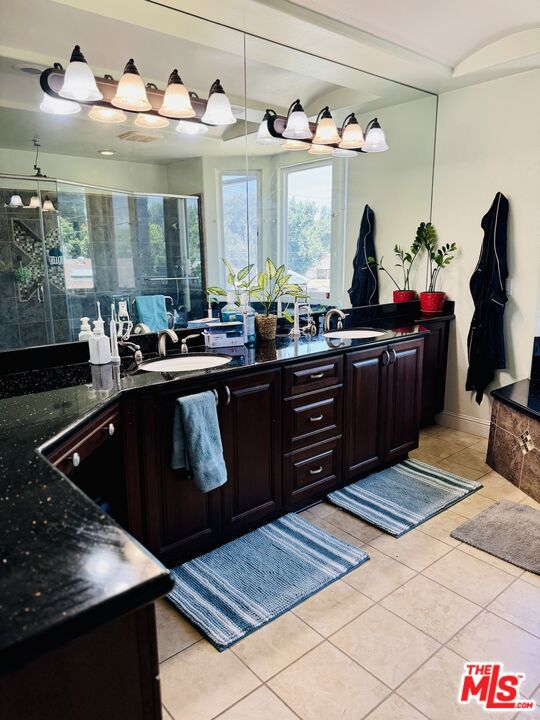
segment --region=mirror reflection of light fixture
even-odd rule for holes
[[[312,144],[309,149],[309,154],[314,155],[322,156],[323,155],[332,155],[333,151],[333,147],[326,145],[322,145]]]
[[[211,86],[205,112],[201,119],[203,123],[211,125],[227,125],[236,123],[236,117],[233,115],[230,103],[218,78]]]
[[[339,148],[352,150],[362,148],[365,143],[364,137],[362,129],[357,120],[354,113],[350,113],[345,119],[342,128],[342,134],[341,141],[339,144]]]
[[[192,106],[189,93],[179,75],[177,69],[174,69],[169,76],[167,87],[160,110],[158,110],[159,114],[174,118],[190,118],[196,115],[195,111]]]
[[[20,195],[15,193],[11,195],[10,200],[6,207],[23,207],[23,203]]]
[[[285,129],[282,134],[284,138],[299,140],[312,138],[312,134],[307,116],[303,109],[299,99],[298,99],[290,105],[287,115],[287,121]]]
[[[120,109],[101,106],[92,106],[88,114],[88,117],[93,120],[103,123],[117,124],[125,122],[127,118],[126,114]]]
[[[310,144],[302,141],[294,140],[287,139],[281,146],[283,150],[290,151],[304,151],[310,149]]]
[[[119,108],[136,112],[144,112],[151,109],[151,104],[148,100],[144,83],[131,57],[126,65],[122,76],[118,84],[115,96],[111,100],[111,104]]]
[[[135,125],[148,129],[158,129],[166,127],[169,125],[169,121],[166,117],[161,117],[158,115],[149,114],[145,114],[139,113],[136,118],[134,122]]]
[[[389,150],[386,140],[384,132],[378,122],[378,118],[376,118],[370,122],[366,128],[365,140],[365,144],[362,149],[365,152],[383,152]]]
[[[40,106],[40,110],[49,114],[62,115],[69,115],[79,113],[82,107],[77,102],[56,98],[54,98],[44,92]]]
[[[53,204],[48,195],[46,195],[43,204],[42,211],[45,212],[50,212],[55,211],[55,208]]]
[[[260,124],[257,135],[256,142],[261,145],[278,145],[282,143],[282,138],[273,136],[269,131],[268,122],[273,118],[278,117],[273,109],[266,109],[264,116]]]
[[[332,155],[335,157],[343,157],[341,158],[351,157],[349,158],[358,157],[359,153],[352,150],[342,148],[338,147],[333,149]]]
[[[175,128],[177,132],[190,135],[196,135],[208,133],[209,127],[201,123],[180,120]]]
[[[337,130],[336,124],[332,117],[328,106],[326,106],[318,113],[317,120],[316,132],[312,142],[316,145],[325,145],[336,144],[340,142],[341,138]]]
[[[77,101],[93,101],[100,100],[104,97],[97,86],[93,73],[80,49],[80,45],[76,45],[73,50],[70,60],[65,72],[63,84],[59,91],[59,95],[64,98]]]
[[[29,203],[26,207],[30,209],[36,209],[40,207],[40,200],[38,196],[34,195],[35,196],[32,196]]]

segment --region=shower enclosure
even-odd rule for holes
[[[109,319],[111,302],[125,300],[132,314],[135,297],[143,295],[165,295],[170,327],[184,327],[189,319],[203,316],[206,308],[204,245],[200,196],[148,195],[44,178],[0,175],[0,316],[3,328],[0,338],[1,350],[77,340],[81,316],[96,317],[96,301],[101,303],[103,318]]]

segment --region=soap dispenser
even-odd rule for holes
[[[101,316],[100,303],[97,303],[98,311],[98,319],[94,321],[94,329],[92,334],[88,341],[90,356],[90,363],[96,365],[103,365],[111,362],[111,353],[109,339],[104,333],[104,322]]]
[[[79,320],[81,321],[81,325],[79,334],[78,339],[81,342],[88,341],[91,336],[92,338],[92,331],[91,327],[89,323],[89,317],[83,317]]]

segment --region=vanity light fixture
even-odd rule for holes
[[[208,126],[201,123],[180,120],[175,128],[177,132],[184,134],[193,135],[205,134],[209,130]]]
[[[8,207],[23,207],[22,197],[18,194],[12,194],[9,203],[5,206]]]
[[[89,118],[98,122],[104,123],[117,124],[125,122],[127,120],[127,116],[122,110],[115,108],[100,106],[92,106],[88,114]]]
[[[317,123],[315,136],[313,138],[312,142],[316,145],[330,145],[339,143],[341,138],[337,130],[336,124],[332,117],[328,106],[325,106],[318,114],[316,122]]]
[[[278,145],[282,143],[282,137],[276,137],[271,134],[268,126],[270,121],[272,121],[277,115],[275,111],[271,109],[266,109],[265,113],[259,127],[257,135],[256,142],[261,145]]]
[[[196,113],[192,106],[189,93],[179,75],[176,68],[170,74],[162,105],[158,111],[160,115],[178,119],[195,117]]]
[[[290,105],[287,115],[287,121],[285,129],[282,134],[284,138],[294,140],[311,139],[313,135],[309,126],[309,122],[306,114],[301,104],[299,98]]]
[[[324,145],[312,143],[308,151],[308,154],[321,156],[322,155],[332,155],[334,148],[328,145]]]
[[[218,78],[211,86],[205,112],[201,118],[202,122],[211,125],[228,125],[236,123],[236,117],[233,115],[230,103]]]
[[[134,122],[135,125],[148,129],[158,129],[166,127],[170,124],[168,119],[164,117],[158,115],[154,115],[149,113],[139,113],[136,118]]]
[[[348,157],[352,158],[354,157],[358,157],[358,153],[353,150],[346,149],[338,147],[333,149],[332,155],[335,157],[344,157],[342,158]]]
[[[354,113],[350,113],[345,119],[343,123],[341,140],[339,143],[339,148],[347,150],[359,149],[363,147],[365,143],[364,136],[362,129],[358,122]]]
[[[136,112],[144,112],[152,108],[151,104],[148,100],[144,83],[132,58],[131,57],[126,65],[122,76],[118,84],[115,96],[111,100],[112,105],[119,108]]]
[[[55,208],[53,204],[48,195],[46,195],[43,203],[42,210],[44,212],[51,212],[55,211]]]
[[[29,203],[26,207],[29,209],[36,209],[40,207],[40,199],[38,196],[34,195],[35,196],[32,196]]]
[[[293,140],[287,139],[281,146],[283,150],[290,151],[304,151],[309,149],[310,145],[309,143],[297,140]]]
[[[365,144],[362,149],[365,153],[374,152],[383,152],[388,150],[388,146],[386,140],[384,132],[378,122],[378,118],[374,118],[368,125],[366,128],[365,139]]]
[[[80,45],[75,45],[71,55],[70,62],[66,69],[63,84],[58,94],[63,98],[70,100],[80,101],[84,102],[101,100],[103,96],[96,84],[96,81],[93,73],[80,49]]]
[[[112,156],[115,154],[113,150],[105,149],[98,151],[100,155],[105,156]]]
[[[69,115],[79,113],[82,107],[77,102],[56,98],[44,93],[40,106],[40,110],[49,114],[62,115]]]

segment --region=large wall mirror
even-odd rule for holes
[[[63,16],[62,31],[43,32],[39,48],[26,23],[13,18],[15,57],[0,57],[0,315],[3,327],[0,351],[77,340],[82,315],[95,318],[98,299],[107,320],[112,303],[125,302],[136,323],[139,297],[164,296],[167,325],[179,328],[206,314],[206,287],[227,284],[222,257],[238,269],[251,263],[261,270],[266,256],[286,265],[298,283],[304,285],[313,303],[346,306],[363,207],[369,203],[376,220],[376,255],[389,257],[395,244],[410,245],[417,225],[430,216],[436,96],[190,16],[170,10],[173,34],[163,34],[75,10]],[[30,60],[39,53],[66,67],[74,42],[78,41],[97,77],[109,73],[118,81],[128,57],[134,55],[142,77],[164,91],[170,71],[177,67],[188,90],[206,99],[212,84],[219,77],[237,122],[221,125],[170,121],[165,127],[143,127],[135,114],[127,112],[118,124],[94,119],[88,105],[70,116],[40,111],[43,95],[38,78],[45,67]],[[299,98],[311,122],[326,105],[339,128],[352,112],[364,128],[375,116],[384,130],[390,150],[343,157],[284,148],[281,140],[261,145],[257,135],[266,113],[284,118],[294,100]],[[100,24],[116,24],[121,48],[98,43]],[[54,23],[55,3],[36,3],[34,23]],[[380,302],[391,302],[391,287],[380,277]],[[81,34],[82,15],[91,17],[93,26]],[[45,177],[34,177],[37,166]]]

